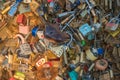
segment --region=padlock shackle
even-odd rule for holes
[[[21,40],[21,41],[22,44],[26,43],[25,39],[21,34],[17,34],[17,36],[16,34],[14,38],[20,38]]]
[[[73,37],[71,33],[67,31],[66,33],[70,36],[70,41],[65,45],[70,46],[71,42],[72,44],[73,38]]]

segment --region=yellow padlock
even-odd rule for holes
[[[89,48],[88,50],[86,50],[87,59],[93,61],[97,59],[96,55],[95,57],[94,55]]]
[[[117,36],[120,32],[120,28],[114,31],[110,32],[110,36],[111,34],[113,38],[114,37]]]

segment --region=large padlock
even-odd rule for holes
[[[25,57],[23,56],[29,56],[32,52],[30,45],[28,44],[23,36],[19,34],[17,34],[14,38],[20,37],[18,38],[20,38],[22,43],[19,48],[20,52],[19,51],[19,56]]]
[[[19,25],[19,33],[26,34],[30,33],[29,32],[30,27],[29,24],[29,18],[26,19],[25,15],[24,14],[20,14],[20,16],[19,14],[17,18],[17,22]],[[26,23],[27,23],[27,24],[26,25]]]

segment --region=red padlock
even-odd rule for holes
[[[26,25],[27,22],[26,18],[24,14],[19,14],[17,17],[17,21],[16,22],[20,25]]]

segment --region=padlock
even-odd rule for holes
[[[44,65],[47,61],[47,60],[46,56],[38,55],[33,64],[32,65],[36,67],[38,70],[42,69],[43,63]]]
[[[31,12],[30,6],[26,4],[20,4],[20,6],[18,8],[19,13],[22,14],[24,13]]]
[[[87,51],[86,49],[86,56],[88,60],[94,61],[99,57],[90,50],[92,49],[88,49]],[[97,53],[97,50],[96,51]]]
[[[80,15],[82,18],[86,16],[88,12],[87,10],[83,10]]]
[[[110,75],[108,71],[106,71],[106,72],[102,74],[99,76],[99,80],[111,80]]]
[[[90,27],[87,23],[85,24],[80,27],[79,28],[80,33],[81,32],[83,36],[85,36],[90,32],[92,31],[91,25]]]
[[[3,16],[5,14],[10,10],[11,6],[9,6],[5,8],[1,13]]]
[[[15,21],[19,24],[17,25],[26,25],[27,21],[26,16],[24,14],[21,14],[17,15],[17,20]]]
[[[64,51],[63,50],[63,45],[55,47],[51,47],[50,49],[57,57],[61,57],[61,55],[62,55]]]
[[[29,4],[30,6],[30,8],[35,15],[39,16],[40,15],[36,12],[39,6],[40,6],[38,2],[34,0],[31,0],[33,1]]]
[[[101,60],[97,60],[95,63],[95,68],[99,70],[105,70],[108,66],[108,62],[104,59],[99,59]]]
[[[19,69],[18,67],[18,71],[25,73],[29,72],[30,71],[29,68],[28,64],[20,64]]]
[[[12,17],[14,16],[17,11],[17,8],[20,3],[21,2],[16,2],[12,5],[14,6],[11,6],[10,10],[8,11],[8,15]],[[22,1],[23,0],[21,0],[21,1]]]
[[[25,14],[20,14],[19,16],[18,14],[17,22],[19,25],[19,33],[26,34],[30,33],[29,32],[30,27],[29,24],[29,18],[25,19],[27,18],[23,15]],[[26,24],[27,22],[27,26]]]
[[[25,57],[23,56],[29,56],[32,52],[30,45],[26,42],[24,37],[22,35],[18,34],[13,38],[15,38],[19,37],[20,38],[22,43],[19,48],[21,49],[19,49],[20,51],[19,56]]]
[[[16,71],[14,75],[14,78],[21,80],[25,80],[25,74],[21,72]]]
[[[69,76],[70,76],[70,80],[78,80],[78,73],[77,72],[73,70],[73,71],[68,72]]]
[[[118,30],[112,31],[111,30],[110,35],[112,35],[112,37],[113,37],[117,36],[120,32],[120,28],[116,29]]]
[[[52,66],[58,68],[61,64],[62,60],[62,56],[61,58],[59,58],[50,50],[47,50],[47,52],[46,50],[44,54],[47,56],[48,62],[49,60],[52,64]]]
[[[34,46],[37,50],[38,52],[43,53],[45,52],[45,47],[43,43],[42,45],[43,42],[39,40],[39,41],[34,44]]]

